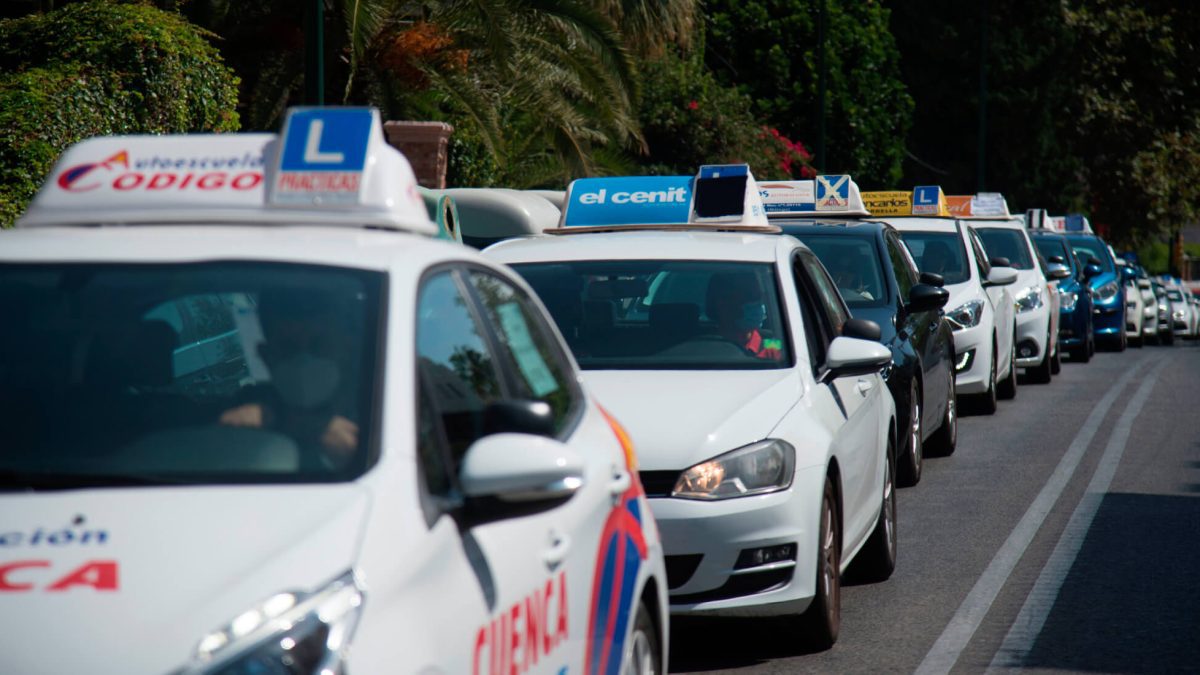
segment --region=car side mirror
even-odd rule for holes
[[[831,340],[826,357],[826,371],[822,379],[824,383],[838,378],[870,374],[875,373],[891,363],[892,359],[891,351],[879,342],[844,336]]]
[[[1088,279],[1100,275],[1103,271],[1102,267],[1098,263],[1093,263],[1089,262],[1084,268],[1084,277]],[[1095,261],[1095,258],[1091,259]]]
[[[1143,290],[1152,290],[1151,284],[1148,280],[1142,279],[1138,279],[1138,287]]]
[[[990,266],[995,267],[1012,267],[1011,261],[1007,258],[1001,256],[989,257],[989,262]]]
[[[939,288],[944,287],[945,282],[943,275],[930,272],[921,272],[919,276],[919,283],[939,287]]]
[[[1064,257],[1059,255],[1053,255],[1048,258],[1046,262],[1056,264],[1062,265],[1066,265],[1066,261]]]
[[[1047,267],[1047,276],[1052,280],[1061,280],[1069,278],[1072,275],[1070,269],[1063,264],[1059,263],[1050,263]]]
[[[946,289],[926,284],[916,284],[910,291],[908,301],[905,306],[906,313],[920,313],[938,310],[945,306],[949,299],[950,295]]]
[[[584,484],[584,459],[579,453],[559,441],[542,436],[518,433],[497,433],[482,437],[469,447],[463,457],[459,477],[464,499],[461,515],[467,526],[548,510],[567,502]]]
[[[864,319],[851,318],[844,323],[842,329],[842,336],[864,340],[869,340],[878,342],[881,338],[881,328],[876,322]]]
[[[482,431],[485,436],[500,433],[513,433],[537,435],[550,437],[556,433],[554,414],[549,404],[542,401],[530,400],[507,399],[493,402],[485,407],[482,417]]]
[[[1121,268],[1121,276],[1123,280],[1128,282],[1133,281],[1137,279],[1137,275],[1136,271],[1126,265]]]
[[[1003,286],[1010,285],[1016,282],[1018,276],[1016,270],[1010,267],[997,266],[993,266],[988,275],[985,286]]]

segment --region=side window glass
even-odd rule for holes
[[[419,393],[417,415],[417,445],[420,468],[429,492],[434,495],[446,495],[450,493],[453,484],[452,477],[452,469],[448,464],[448,458],[445,452],[445,443],[441,421],[425,386],[419,386]]]
[[[825,353],[830,338],[828,337],[830,330],[823,312],[819,312],[816,307],[819,303],[808,274],[797,258],[794,263],[794,268],[793,272],[800,301],[801,313],[803,319],[805,337],[814,374],[818,371],[825,361]]]
[[[486,406],[501,396],[501,386],[494,359],[471,310],[467,297],[462,293],[454,272],[446,271],[427,279],[419,292],[416,328],[418,367],[440,420],[453,461],[457,463],[471,444],[483,434],[483,413]]]
[[[848,312],[845,308],[839,291],[825,269],[812,254],[806,252],[801,254],[801,258],[817,293],[819,302],[819,306],[826,316],[831,333],[829,340],[841,335],[843,326],[848,317]]]
[[[490,273],[471,271],[470,276],[471,282],[500,341],[498,358],[514,379],[514,397],[546,402],[554,412],[556,431],[562,431],[568,424],[577,402],[576,389],[573,385],[568,359],[539,312],[526,295],[512,284]]]
[[[887,236],[885,239],[888,253],[900,292],[900,303],[908,302],[910,292],[916,281],[916,275],[911,267],[911,263],[903,249],[894,236]]]
[[[968,228],[968,234],[975,257],[978,270],[982,281],[986,281],[990,273],[991,265],[985,248],[974,230]]]

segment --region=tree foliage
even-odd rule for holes
[[[218,53],[195,27],[176,15],[145,6],[91,2],[70,5],[54,12],[0,22],[0,224],[10,225],[47,175],[59,154],[69,145],[89,136],[105,134],[225,131],[237,129],[236,80],[221,61]]]
[[[900,76],[899,53],[888,27],[889,12],[876,0],[825,0],[827,16],[826,172],[853,174],[864,187],[891,187],[899,178],[913,102]],[[818,130],[817,3],[801,0],[715,0],[705,4],[710,22],[705,47],[706,61],[722,82],[734,85],[753,99],[755,112],[788,136],[814,142]]]

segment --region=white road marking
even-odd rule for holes
[[[916,675],[937,675],[950,671],[982,622],[990,607],[1073,475],[1094,436],[1116,399],[1140,370],[1145,356],[1130,366],[1098,403],[1083,424],[1049,479],[1003,544],[915,671]]]
[[[1085,540],[1091,525],[1121,461],[1134,421],[1144,405],[1167,361],[1165,360],[1149,373],[1130,401],[1115,426],[1104,453],[1085,492],[1017,617],[990,665],[989,670],[1001,668],[1020,667],[1033,647]]]

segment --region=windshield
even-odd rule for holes
[[[1003,257],[1009,260],[1013,268],[1023,270],[1030,270],[1034,268],[1034,261],[1025,240],[1025,236],[1022,231],[1008,228],[977,228],[976,230],[982,240],[988,255],[992,257]]]
[[[1182,293],[1178,290],[1174,289],[1168,289],[1167,294],[1170,299],[1174,301],[1183,301],[1183,297]]]
[[[887,294],[880,259],[871,237],[858,235],[826,235],[804,234],[799,237],[816,254],[835,282],[846,303],[850,308],[879,307],[885,304]]]
[[[1031,238],[1039,252],[1049,262],[1050,258],[1056,256],[1062,258],[1062,263],[1069,268],[1073,269],[1071,253],[1067,249],[1065,244],[1062,240],[1055,238],[1041,236]]]
[[[956,284],[968,281],[971,277],[964,246],[960,235],[955,232],[938,232],[902,231],[901,236],[917,264],[920,271],[938,274],[942,276],[946,284]]]
[[[513,265],[543,300],[583,369],[662,369],[666,370],[783,368],[792,364],[777,291],[777,281],[773,265],[763,263],[641,260],[542,263]]]
[[[1099,266],[1106,272],[1114,272],[1113,263],[1109,256],[1107,248],[1103,242],[1098,239],[1089,237],[1085,238],[1072,238],[1070,240],[1072,246],[1076,253],[1086,265],[1090,257],[1096,257],[1099,261]]]
[[[383,274],[338,268],[250,262],[167,265],[93,264],[0,265],[0,313],[6,324],[0,335],[0,422],[6,439],[0,447],[0,488],[203,483],[308,482],[347,480],[365,471],[372,419],[377,327]]]

